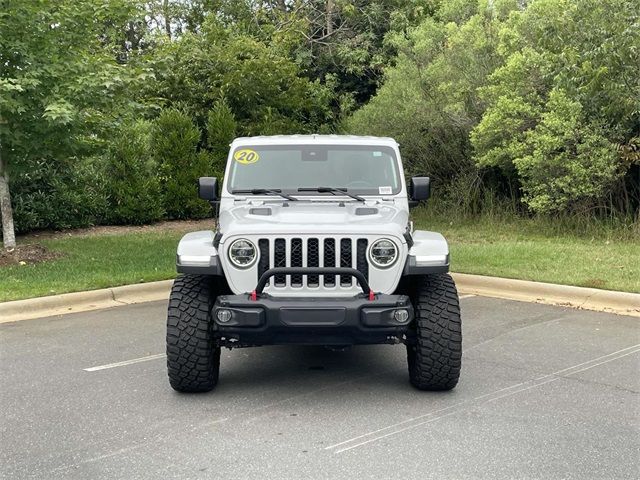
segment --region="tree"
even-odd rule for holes
[[[387,40],[393,42],[399,53],[394,66],[387,68],[384,82],[370,102],[359,110],[345,122],[345,129],[351,133],[393,136],[401,143],[409,174],[430,174],[446,198],[461,208],[474,208],[481,195],[478,186],[482,183],[478,169],[473,160],[469,134],[482,117],[485,106],[478,93],[478,89],[486,84],[487,78],[502,62],[497,49],[499,27],[516,7],[515,2],[497,2],[496,10],[482,8],[483,3],[476,0],[458,0],[454,2],[443,2],[432,17],[427,18],[404,34],[394,35]]]
[[[393,63],[396,51],[393,45],[385,41],[385,36],[390,32],[404,33],[406,29],[432,14],[437,1],[429,0],[315,0],[213,0],[205,3],[205,10],[213,14],[227,32],[235,36],[245,35],[263,43],[275,52],[294,61],[308,79],[332,84],[336,93],[331,106],[337,112],[348,107],[359,106],[366,102],[376,91],[385,67]]]
[[[6,250],[10,252],[14,250],[16,246],[15,231],[14,232],[13,214],[11,204],[11,199],[8,182],[8,177],[2,156],[2,146],[0,142],[0,210],[2,223],[3,239],[3,243]]]
[[[499,49],[505,62],[492,73],[486,86],[481,88],[480,95],[487,107],[480,123],[475,127],[471,137],[477,162],[482,167],[497,168],[510,177],[516,177],[521,184],[524,202],[532,210],[539,213],[573,212],[606,207],[628,214],[640,204],[640,187],[633,180],[633,168],[640,169],[640,161],[632,154],[640,136],[640,41],[639,16],[636,2],[625,0],[539,0],[517,15],[512,16],[501,28]]]
[[[190,116],[176,109],[165,109],[152,125],[150,141],[158,167],[165,210],[169,219],[204,218],[210,211],[209,205],[197,197],[196,188],[198,177],[209,175],[211,167],[210,157],[207,151],[203,150],[198,151],[198,146],[200,142],[201,132],[194,124]]]
[[[105,153],[103,161],[108,174],[106,185],[108,193],[109,208],[106,216],[109,223],[114,224],[141,224],[153,222],[162,218],[164,214],[162,195],[159,178],[157,174],[158,166],[153,156],[150,141],[151,124],[147,121],[138,120],[131,122],[126,122],[119,128]]]
[[[532,3],[515,0],[455,0],[440,3],[432,15],[404,33],[387,35],[386,43],[392,43],[399,52],[395,64],[385,70],[385,81],[371,100],[344,123],[346,131],[393,136],[401,142],[410,173],[429,172],[452,204],[477,210],[486,193],[514,200],[513,204],[540,214],[616,211],[632,217],[640,204],[640,162],[638,153],[640,141],[640,33],[637,3],[630,0],[538,0]]]
[[[157,30],[170,39],[177,38],[188,31],[195,32],[202,24],[207,7],[211,2],[204,0],[145,0],[145,15],[147,28],[152,31]]]
[[[186,33],[179,41],[162,43],[158,46],[153,59],[156,81],[147,85],[147,94],[162,98],[167,106],[183,109],[195,120],[199,128],[205,130],[209,113],[220,99],[224,98],[236,121],[238,134],[255,135],[263,133],[269,129],[278,133],[294,133],[304,131],[316,131],[319,126],[332,120],[332,113],[326,97],[331,93],[318,82],[311,82],[302,75],[298,65],[275,48],[246,34],[242,34],[226,29],[217,17],[208,16],[199,34]]]
[[[2,195],[3,236],[6,248],[12,248],[14,235],[11,209],[8,204],[11,172],[33,168],[35,161],[55,162],[59,160],[86,154],[95,148],[102,132],[119,104],[130,102],[124,93],[140,76],[144,77],[144,71],[131,72],[127,65],[116,62],[119,42],[114,40],[121,37],[128,19],[137,14],[136,4],[127,0],[112,0],[106,3],[87,0],[41,0],[30,2],[15,0],[3,0],[0,12],[0,143],[2,163],[0,167]]]
[[[207,123],[207,143],[212,155],[213,167],[213,173],[217,176],[221,178],[223,175],[230,143],[232,142],[236,135],[237,127],[235,118],[225,99],[223,98],[215,104],[213,108],[209,113]]]

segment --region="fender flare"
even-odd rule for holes
[[[178,273],[217,276],[224,276],[217,248],[214,245],[216,237],[212,231],[198,231],[185,234],[178,244],[176,259],[176,268]]]
[[[403,272],[403,276],[432,274],[449,272],[450,257],[448,244],[445,238],[441,234],[436,232],[416,230],[412,235],[413,244],[409,250],[405,265]]]

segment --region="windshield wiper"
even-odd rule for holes
[[[239,189],[230,191],[233,194],[241,194],[264,195],[276,195],[284,198],[291,201],[296,201],[299,199],[280,192],[283,192],[279,189],[272,189],[256,188],[254,189]]]
[[[306,188],[298,188],[298,192],[309,192],[330,193],[333,195],[337,195],[341,194],[362,202],[365,202],[365,199],[359,196],[354,194],[348,193],[347,188],[325,187],[308,187],[310,188],[304,187]]]

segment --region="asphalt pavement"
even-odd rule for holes
[[[453,392],[420,392],[409,386],[404,346],[366,346],[338,352],[312,347],[270,347],[223,351],[220,382],[215,391],[205,394],[177,394],[168,386],[164,354],[165,301],[0,325],[0,478],[77,479],[354,479],[512,479],[519,478],[570,479],[640,479],[640,322],[637,318],[480,297],[462,298],[464,354],[461,382]]]

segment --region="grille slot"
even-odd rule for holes
[[[335,244],[335,239],[330,238],[324,240],[324,267],[336,267],[335,261],[336,257]],[[324,287],[335,287],[335,275],[324,275]]]
[[[295,238],[291,240],[290,261],[290,267],[302,267],[303,265],[302,261],[303,257],[302,246],[302,240],[299,238]],[[302,287],[302,274],[295,274],[291,276],[291,285],[294,287]]]
[[[361,272],[368,281],[369,267],[367,257],[368,240],[364,238],[293,238],[289,240],[282,238],[271,240],[265,238],[257,240],[260,254],[258,265],[258,278],[270,268],[279,267],[333,267],[354,268]],[[351,289],[354,285],[354,278],[348,275],[312,275],[294,274],[292,275],[277,275],[267,282],[267,286],[271,284],[275,287],[288,287],[299,288],[305,285],[312,288],[325,287],[330,289],[337,288],[344,288]]]
[[[369,280],[368,274],[369,272],[367,258],[366,254],[368,245],[368,239],[357,239],[357,249],[356,266],[357,270],[361,272],[364,276],[367,281]]]
[[[269,255],[269,239],[260,239],[258,243],[260,255],[260,258],[258,266],[258,279],[269,269],[270,260]],[[271,279],[268,280],[267,285],[271,284],[270,283]]]
[[[279,238],[275,240],[274,247],[274,267],[286,267],[286,243],[284,239]],[[274,284],[277,286],[286,286],[286,275],[275,275],[274,280]]]
[[[310,238],[307,243],[307,267],[319,267],[319,242],[317,238]],[[319,275],[309,275],[307,278],[307,283],[309,287],[319,287]]]
[[[351,239],[345,238],[340,241],[340,266],[350,268],[352,267],[352,244]],[[344,287],[349,287],[352,285],[353,277],[346,275],[340,275],[340,285]]]

